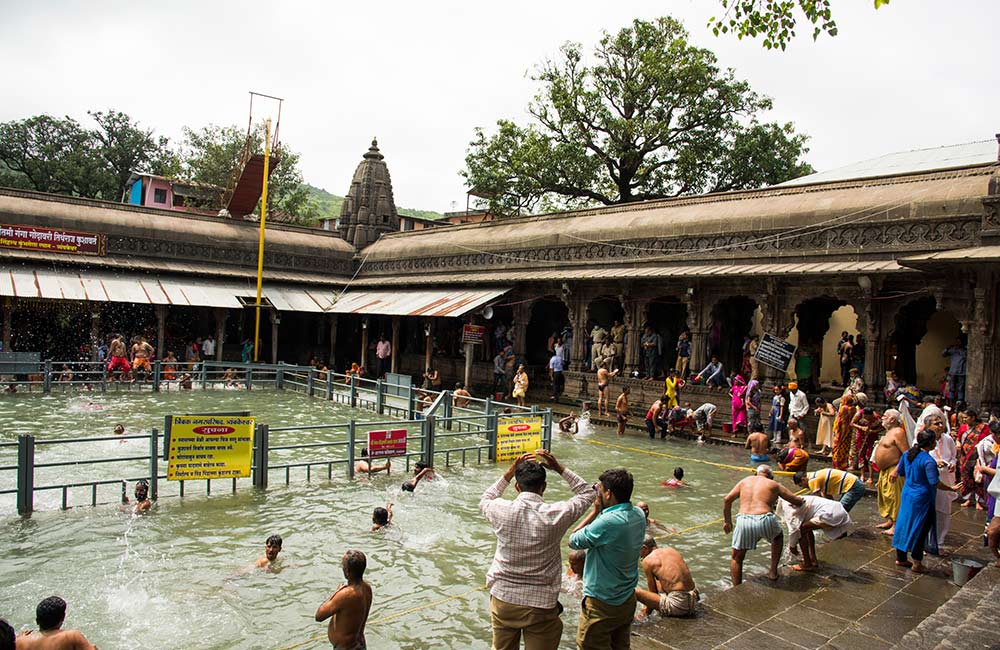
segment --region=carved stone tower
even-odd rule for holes
[[[382,233],[393,232],[399,230],[399,220],[394,200],[390,176],[383,156],[378,149],[377,140],[373,139],[370,149],[364,155],[354,174],[351,186],[342,205],[338,229],[342,238],[353,245],[359,250],[377,240]]]

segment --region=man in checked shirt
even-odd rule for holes
[[[548,451],[543,449],[517,458],[504,475],[485,491],[480,500],[480,509],[495,530],[497,543],[494,559],[486,577],[491,595],[492,646],[493,650],[517,650],[523,633],[525,650],[553,650],[559,646],[563,625],[560,616],[562,609],[557,600],[562,582],[560,541],[569,528],[595,501],[596,491],[576,474],[565,467]],[[570,500],[548,504],[541,498],[546,488],[546,468],[561,475],[575,494]],[[500,498],[513,478],[518,496],[513,501]]]

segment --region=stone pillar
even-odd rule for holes
[[[626,328],[626,334],[624,356],[624,374],[630,377],[632,372],[639,370],[640,360],[640,344],[641,330],[648,301],[645,299],[626,303],[624,296],[620,296],[624,310],[624,324]]]
[[[464,346],[465,350],[464,385],[467,391],[471,385],[472,378],[473,358],[475,353],[476,345],[472,343],[466,343]]]
[[[272,326],[271,347],[271,363],[276,365],[278,357],[279,325],[280,327],[280,313],[275,308],[270,311],[270,317]]]
[[[154,308],[157,321],[157,343],[156,358],[162,360],[164,355],[165,341],[165,323],[168,312],[168,305],[156,305]],[[183,354],[179,353],[180,358],[184,359]]]
[[[434,328],[434,318],[424,320],[425,346],[425,356],[424,369],[432,367]]]
[[[14,304],[12,299],[8,297],[3,300],[3,314],[2,339],[3,351],[8,352],[12,351],[11,343],[12,335],[12,316],[14,309]]]
[[[573,329],[570,370],[584,372],[589,369],[585,364],[587,356],[587,329],[588,311],[587,306],[581,297],[572,297],[567,304]]]
[[[362,329],[360,359],[359,365],[365,369],[367,374],[371,374],[371,369],[367,363],[367,357],[369,337],[368,319],[364,318],[361,325]]]
[[[761,313],[761,321],[762,333],[768,333],[783,339],[787,337],[792,325],[785,327],[786,323],[782,322],[781,305],[781,298],[777,284],[773,279],[767,279],[767,292],[763,294],[757,294],[755,298]],[[773,384],[780,384],[785,382],[787,378],[787,369],[781,370],[760,362],[759,367],[762,382],[769,382]],[[794,311],[791,316],[794,320]]]
[[[220,362],[223,358],[223,349],[225,333],[225,327],[229,311],[225,308],[217,308],[214,310],[215,320],[215,339],[216,343],[215,352],[215,359]]]
[[[863,380],[870,397],[879,394],[885,384],[883,329],[882,324],[882,311],[878,302],[871,300],[871,291],[865,291],[863,300],[853,305],[858,318],[857,324],[859,332],[863,333],[865,338]]]
[[[689,364],[689,373],[696,373],[706,365],[708,360],[707,351],[710,315],[707,311],[707,307],[701,294],[692,292],[688,292],[686,296],[687,314],[686,326],[690,333],[691,353]],[[677,340],[668,344],[676,346]]]
[[[90,334],[91,356],[90,360],[95,363],[98,359],[98,349],[100,342],[101,315],[99,305],[95,304],[91,304],[91,327]],[[158,337],[158,347],[160,346]]]
[[[513,350],[517,358],[519,363],[525,363],[526,349],[526,333],[531,311],[531,303],[526,302],[514,306],[513,311],[513,321],[512,326],[514,334]]]
[[[971,320],[961,320],[962,329],[967,333],[967,357],[965,395],[967,403],[977,409],[981,408],[986,392],[986,372],[985,355],[988,338],[989,324],[987,318],[988,285],[984,285],[982,273],[974,290],[974,300],[971,312],[972,316]]]
[[[399,316],[393,316],[391,322],[391,373],[398,373],[398,354],[399,338],[401,319]]]
[[[329,319],[329,349],[328,366],[331,370],[335,370],[336,366],[335,364],[337,331],[338,323],[338,314],[330,314]]]

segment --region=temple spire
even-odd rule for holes
[[[338,229],[342,238],[351,243],[359,250],[376,241],[381,234],[398,230],[399,220],[394,201],[390,175],[383,156],[378,147],[377,139],[373,138],[370,146],[356,170],[349,190],[342,206]]]

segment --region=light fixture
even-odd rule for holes
[[[867,291],[872,288],[872,283],[870,277],[866,275],[860,275],[857,279],[857,283],[861,289]]]

